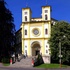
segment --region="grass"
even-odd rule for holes
[[[39,68],[60,68],[60,65],[58,64],[43,64],[35,67]],[[67,68],[69,66],[65,65],[62,65],[62,68]]]
[[[9,66],[11,64],[7,63],[3,63],[4,66]]]

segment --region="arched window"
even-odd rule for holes
[[[48,31],[46,27],[45,32],[45,34],[48,34]]]
[[[27,21],[27,16],[25,16],[25,21]]]
[[[27,30],[25,30],[25,35],[27,35]]]
[[[46,53],[48,53],[48,50],[46,50]]]
[[[46,44],[46,49],[48,47]]]
[[[45,20],[47,20],[47,15],[45,15]]]

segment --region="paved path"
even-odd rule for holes
[[[7,67],[17,68],[32,68],[31,61],[32,58],[28,58],[24,59],[24,57],[22,60],[18,62],[18,61],[13,64],[12,63],[9,67],[8,65]],[[4,65],[1,63],[0,64],[0,69],[1,67],[6,67],[7,66],[2,66]]]
[[[68,68],[64,69],[66,68],[58,69],[51,69],[39,68],[17,68],[5,67],[7,68],[3,67],[5,68],[0,68],[0,70],[70,70],[69,68]]]
[[[19,67],[23,68],[27,68],[28,67],[32,68],[31,61],[32,58],[28,58],[24,59],[24,57],[21,61],[17,62],[15,62],[15,63],[10,65],[9,67],[18,67],[19,69]]]
[[[0,63],[0,68],[3,67],[4,67],[2,63]]]
[[[53,69],[55,68],[52,69],[40,68],[26,67],[19,67],[21,66],[15,67],[16,66],[12,67],[14,66],[8,66],[6,67],[1,64],[3,63],[0,63],[0,70],[70,70],[70,68],[60,68],[62,69],[58,68],[56,69],[57,68]]]

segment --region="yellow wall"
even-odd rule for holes
[[[22,54],[24,54],[24,24],[22,24]]]
[[[28,40],[28,50],[27,48],[28,52],[28,55],[31,56],[31,52],[32,52],[30,44],[31,39],[32,40],[42,40],[41,49],[42,54],[45,55],[45,44],[44,46],[45,42],[44,44],[45,40],[48,40],[50,36],[47,38],[44,37],[44,32],[43,34],[44,30],[44,24],[46,23],[42,22],[40,25],[41,26],[42,24],[42,37],[40,38],[36,37],[38,38],[30,38],[30,26],[33,26],[34,25],[35,28],[35,22],[34,24],[27,23],[29,24],[22,24],[22,55],[24,51],[24,40]],[[28,32],[27,35],[28,33],[28,38],[24,38],[24,25],[28,25]],[[48,21],[47,25],[48,23],[49,33],[51,33],[51,23],[49,22]],[[39,25],[38,23],[36,24]]]

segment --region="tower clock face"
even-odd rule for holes
[[[34,35],[38,35],[39,34],[39,30],[38,29],[34,29],[33,31]]]

